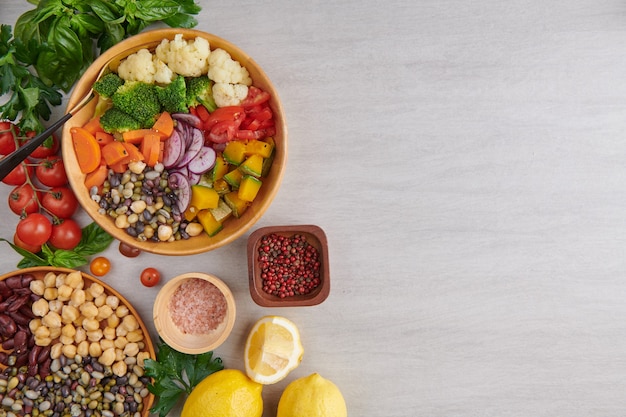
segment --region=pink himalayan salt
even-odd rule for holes
[[[223,321],[226,315],[227,309],[227,305],[225,297],[217,287],[208,281],[198,278],[192,278],[185,281],[176,289],[169,302],[169,310],[170,316],[175,325],[184,333],[191,334],[206,334],[217,328]]]

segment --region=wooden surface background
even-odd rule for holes
[[[295,2],[283,0],[214,2],[203,0],[198,28],[234,42],[261,64],[276,86],[286,109],[289,129],[289,157],[283,185],[270,209],[257,225],[317,224],[326,231],[330,246],[332,288],[328,300],[314,308],[267,309],[255,306],[247,290],[246,235],[227,247],[206,254],[177,258],[143,254],[133,262],[119,255],[115,244],[106,252],[114,266],[105,280],[127,297],[149,323],[156,290],[142,288],[137,277],[145,266],[159,267],[166,279],[183,272],[202,271],[216,274],[230,285],[237,300],[238,316],[232,336],[216,351],[228,367],[243,369],[243,342],[252,323],[265,314],[281,314],[298,323],[306,352],[302,364],[286,381],[264,388],[265,417],[274,416],[279,394],[290,380],[316,372],[338,384],[345,396],[350,417],[472,416],[626,416],[626,163],[626,2],[614,0],[524,0],[471,2],[458,0],[322,1]],[[11,24],[29,5],[25,0],[2,0],[2,23]],[[4,272],[14,269],[19,257],[4,243],[0,244],[0,267]],[[4,203],[0,237],[11,238],[17,220]],[[0,200],[6,201],[10,187],[0,187]]]

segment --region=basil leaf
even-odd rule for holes
[[[124,39],[125,31],[121,24],[117,23],[105,23],[105,31],[98,39],[97,44],[101,51],[102,52],[106,50],[120,42]]]
[[[115,23],[119,24],[124,21],[124,17],[122,14],[120,9],[113,3],[100,0],[92,0],[90,3],[91,8],[95,15],[101,19],[105,23]]]
[[[175,1],[169,0],[141,0],[136,2],[136,11],[133,16],[138,19],[150,21],[156,21],[165,19],[177,13],[179,9],[179,5]]]
[[[55,250],[49,258],[49,264],[53,266],[69,268],[73,269],[86,264],[88,261],[85,257],[73,251],[63,250]]]
[[[96,223],[93,222],[82,229],[82,237],[78,244],[78,245],[72,250],[82,256],[89,256],[101,252],[107,248],[111,243],[115,239],[110,235]]]
[[[17,246],[12,243],[6,239],[0,238],[0,241],[3,241],[7,243],[19,254],[24,258],[18,263],[17,267],[21,269],[22,268],[37,266],[47,266],[48,264],[47,260],[43,258],[38,255]]]
[[[192,28],[198,25],[198,21],[194,18],[182,13],[178,13],[174,15],[163,20],[164,23],[171,27]]]

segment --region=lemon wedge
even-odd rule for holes
[[[300,364],[304,351],[297,326],[291,321],[281,316],[266,316],[259,319],[252,328],[247,339],[244,352],[245,371],[249,378],[258,383],[266,385],[275,383],[283,379]]]

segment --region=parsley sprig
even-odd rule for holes
[[[189,395],[195,386],[207,376],[224,368],[221,358],[213,356],[213,352],[196,355],[191,355],[182,353],[161,342],[158,348],[156,360],[148,359],[144,360],[145,374],[154,380],[148,387],[149,391],[157,397],[157,404],[150,409],[151,413],[158,413],[160,417],[165,417],[183,395]]]

